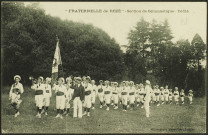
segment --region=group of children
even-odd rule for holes
[[[106,106],[106,110],[109,111],[110,109],[110,105],[112,105],[114,109],[118,109],[120,103],[122,106],[122,110],[125,111],[130,107],[130,111],[134,109],[136,103],[137,107],[141,104],[141,108],[145,108],[147,115],[145,116],[149,117],[149,102],[159,105],[161,104],[168,103],[173,104],[171,103],[179,104],[179,102],[184,105],[184,100],[185,94],[183,89],[179,92],[177,86],[173,91],[166,86],[164,88],[157,85],[151,87],[150,81],[147,80],[144,86],[142,83],[136,84],[132,81],[123,81],[119,84],[116,82],[105,81],[99,80],[99,86],[95,85],[95,81],[88,76],[87,77],[83,76],[82,78],[78,77],[73,78],[70,76],[65,79],[61,77],[55,84],[51,84],[51,78],[48,77],[45,79],[41,76],[36,80],[31,77],[29,78],[33,83],[31,87],[35,92],[35,102],[37,110],[37,114],[36,117],[41,118],[42,114],[48,115],[48,109],[50,105],[50,101],[54,91],[56,98],[56,107],[57,113],[56,118],[60,118],[63,119],[63,115],[68,116],[71,102],[69,101],[73,101],[72,109],[74,107],[74,112],[73,117],[77,117],[77,110],[78,108],[80,113],[81,110],[81,114],[79,113],[79,118],[85,115],[90,116],[90,109],[95,109],[95,102],[97,96],[100,103],[100,108]],[[22,84],[19,82],[21,78],[18,74],[14,78],[15,82],[12,86],[10,91],[10,95],[11,103],[16,111],[15,116],[16,118],[19,114],[19,106],[21,102],[20,97],[24,90]],[[75,105],[74,99],[79,96],[74,96],[74,91],[77,87],[76,80],[80,81],[80,85],[83,86],[83,91],[85,92],[80,91],[79,102],[79,106]],[[190,104],[192,104],[193,92],[192,90],[189,90],[188,98]]]

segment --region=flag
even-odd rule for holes
[[[52,80],[53,82],[57,80],[58,74],[58,66],[61,65],[62,65],[61,57],[60,52],[59,44],[59,40],[57,40],[56,48],[53,61],[52,68]]]

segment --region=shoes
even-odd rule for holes
[[[61,115],[60,114],[60,118],[63,119],[63,116]]]
[[[43,114],[45,112],[44,109],[42,109],[41,114]]]
[[[104,106],[100,105],[100,109],[101,108]]]
[[[16,113],[15,113],[14,117],[16,117],[21,114],[18,112]]]
[[[137,107],[139,107],[139,104],[137,104]]]
[[[141,108],[144,108],[144,106],[141,106]]]
[[[111,105],[114,105],[112,102]]]
[[[69,113],[67,113],[66,116],[69,116]]]
[[[39,113],[38,118],[41,118],[41,114],[40,115]]]
[[[127,108],[129,108],[129,105],[127,105]]]
[[[93,110],[96,108],[92,107]]]
[[[108,106],[106,110],[109,111],[109,107]]]
[[[117,106],[113,109],[118,109],[118,106]]]
[[[46,111],[45,113],[46,117],[48,114]]]
[[[56,114],[58,115],[54,118],[59,118],[60,116],[60,114]]]
[[[86,111],[85,113],[84,111],[83,116],[86,115]]]
[[[67,114],[66,110],[63,114],[63,115]]]
[[[90,117],[90,113],[87,113],[87,116]]]
[[[157,104],[157,106],[160,106],[160,104]]]

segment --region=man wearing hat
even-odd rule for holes
[[[189,90],[188,98],[190,103],[191,105],[193,101],[193,90]]]
[[[135,94],[136,90],[135,92],[134,82],[132,81],[130,81],[129,93],[129,97],[131,110],[133,110],[134,106],[135,98]]]
[[[149,80],[146,80],[145,83],[146,84],[145,87],[145,93],[146,91],[144,99],[145,101],[144,102],[144,106],[146,113],[146,117],[149,117],[150,113],[149,108],[149,104],[151,96],[150,92],[152,91],[151,85]]]
[[[164,104],[164,87],[160,87],[160,91],[161,89],[160,94],[160,99],[162,103],[160,104]]]
[[[172,104],[172,98],[173,92],[172,94],[172,89],[169,89],[169,98],[168,96],[170,104]]]
[[[179,94],[178,87],[175,87],[174,94],[173,92],[174,96],[174,101],[176,104],[177,106],[179,99]]]
[[[65,100],[67,90],[65,84],[64,86],[65,80],[63,77],[60,77],[58,80],[58,86],[57,84],[54,88],[56,95],[56,105],[57,113],[56,118],[60,118],[63,119],[63,114],[65,106],[65,102],[66,98]]]
[[[107,109],[105,110],[109,111],[110,104],[111,100],[111,94],[112,96],[111,91],[111,87],[109,86],[109,82],[107,79],[105,82],[104,92],[105,102],[107,106]]]
[[[91,81],[92,87],[92,98],[91,96],[92,109],[94,109],[95,101],[97,93],[97,86],[95,84],[95,80],[93,80]]]
[[[125,83],[125,81],[121,82],[123,83],[123,86],[121,92],[122,99],[123,111],[127,111],[127,106],[128,94],[128,90],[125,86],[126,81]]]
[[[112,94],[114,105],[114,109],[118,109],[118,83],[116,82],[114,82],[112,89]]]
[[[12,84],[9,94],[9,100],[11,100],[11,104],[15,110],[15,115],[13,116],[18,117],[16,116],[20,115],[19,110],[19,106],[22,100],[20,100],[20,93],[21,95],[24,91],[23,86],[19,81],[21,80],[21,77],[19,75],[15,75],[14,78],[15,83],[13,84]]]
[[[72,81],[71,77],[67,77],[66,80],[67,83],[65,84],[67,91],[66,92],[65,103],[65,107],[64,112],[65,110],[64,115],[65,113],[67,117],[69,115],[69,111],[71,104],[70,106],[70,101],[71,101],[74,90],[70,87],[72,87]]]
[[[84,85],[83,87],[81,83],[82,79],[80,77],[76,77],[74,87],[73,85],[74,93],[72,98],[73,102],[73,118],[76,118],[78,114],[78,118],[82,118],[82,103],[84,102],[85,94]]]
[[[104,96],[104,89],[103,91],[104,87],[103,84],[103,80],[100,80],[99,82],[100,84],[98,86],[98,96],[100,103],[100,108],[104,107],[103,106]]]
[[[51,88],[51,84],[50,86],[51,80],[52,79],[48,77],[47,76],[45,85],[44,98],[44,105],[42,105],[46,107],[44,108],[45,110],[45,115],[48,115],[48,108],[50,105],[50,99],[52,95]]]
[[[35,101],[37,109],[37,113],[36,117],[41,118],[41,113],[43,108],[44,102],[45,85],[45,84],[42,83],[43,81],[44,80],[42,76],[39,76],[37,82],[37,84],[32,84],[31,89],[35,90]]]
[[[86,78],[86,81],[84,82],[85,94],[84,105],[83,103],[84,111],[83,116],[87,114],[88,118],[90,115],[90,109],[92,105],[91,100],[91,96],[93,88],[92,89],[91,79],[88,75]]]
[[[160,106],[160,90],[158,85],[154,86],[156,87],[155,90],[154,94],[155,93],[156,102],[157,106]]]
[[[183,89],[181,89],[180,96],[181,104],[184,104],[184,100],[185,94]]]
[[[166,105],[168,102],[169,92],[168,85],[166,85],[164,91],[164,98]]]
[[[140,89],[139,93],[140,97],[140,102],[142,106],[140,107],[143,108],[144,108],[144,99],[145,91],[144,86],[141,82],[140,87]]]

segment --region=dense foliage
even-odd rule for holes
[[[23,81],[27,81],[30,75],[37,76],[41,75],[45,77],[51,76],[52,61],[56,45],[56,34],[59,37],[61,54],[63,65],[64,77],[71,75],[90,75],[94,79],[109,79],[120,80],[124,66],[123,59],[123,55],[119,45],[103,31],[100,29],[88,24],[78,23],[66,20],[63,21],[56,17],[51,17],[50,15],[46,15],[43,10],[33,5],[30,5],[26,7],[20,2],[11,2],[9,3],[3,3],[2,8],[2,36],[3,61],[2,68],[4,73],[3,77],[3,81],[11,83],[13,75],[18,74],[22,75]]]
[[[126,79],[135,81],[137,83],[143,82],[147,79],[150,79],[153,85],[155,84],[164,85],[168,84],[172,88],[177,86],[186,90],[192,89],[200,95],[203,95],[205,87],[205,69],[200,67],[200,61],[205,59],[205,44],[199,35],[197,33],[191,42],[185,39],[181,39],[175,43],[171,42],[173,37],[167,20],[161,23],[159,23],[155,20],[148,22],[141,18],[134,28],[135,29],[130,30],[128,38],[129,42],[129,46],[126,53],[122,53],[119,44],[106,33],[102,30],[92,25],[65,20],[45,14],[44,10],[39,8],[35,3],[27,6],[20,2],[3,2],[1,16],[2,24],[2,43],[1,47],[2,57],[2,74],[1,76],[4,84],[9,84],[13,81],[12,78],[14,74],[21,74],[23,83],[29,82],[28,78],[31,74],[36,77],[40,75],[46,77],[51,75],[52,62],[56,44],[56,34],[59,37],[61,54],[63,65],[62,65],[64,73],[64,77],[71,75],[90,75],[94,80],[105,79],[119,81]]]
[[[161,23],[158,23],[154,20],[150,23],[141,18],[134,28],[129,34],[129,42],[130,46],[128,48],[125,59],[129,72],[129,76],[135,81],[143,82],[146,79],[150,79],[153,84],[168,85],[172,88],[177,86],[181,89],[185,89],[186,91],[190,89],[194,89],[199,95],[203,95],[205,91],[205,68],[202,68],[200,61],[205,59],[205,45],[201,37],[197,33],[193,38],[191,43],[187,40],[182,39],[176,42],[177,43],[172,43],[171,40],[173,37],[167,20]]]

